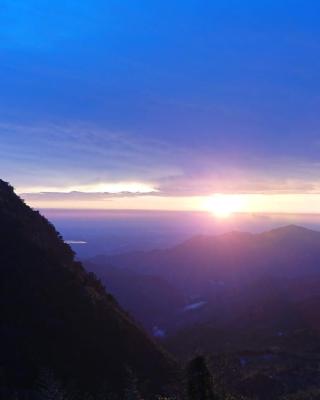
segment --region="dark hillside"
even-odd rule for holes
[[[41,370],[47,368],[53,371],[55,375],[65,383],[76,385],[84,391],[94,392],[103,386],[107,386],[111,392],[121,393],[126,384],[128,367],[132,370],[147,393],[163,391],[170,384],[176,364],[148,337],[118,305],[112,296],[108,295],[93,274],[86,273],[80,263],[74,261],[74,255],[69,246],[65,244],[52,225],[37,212],[28,207],[14,193],[13,189],[4,182],[0,180],[0,304],[1,308],[0,345],[1,358],[0,363],[2,385],[7,388],[14,387],[23,390],[31,389]]]

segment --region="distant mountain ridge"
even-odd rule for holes
[[[232,232],[215,236],[196,236],[172,248],[160,250],[133,252],[122,254],[97,257],[89,261],[101,265],[107,263],[123,269],[130,269],[140,273],[161,276],[177,285],[189,295],[195,294],[197,284],[201,285],[201,291],[207,282],[227,278],[232,279],[231,275],[241,278],[241,274],[251,274],[246,278],[258,278],[258,274],[289,274],[304,275],[307,267],[310,273],[320,273],[320,232],[293,225],[283,227],[258,234],[242,232]],[[183,278],[187,273],[187,279]]]
[[[197,236],[169,249],[113,255],[108,257],[98,257],[92,261],[91,265],[96,265],[94,269],[103,280],[108,275],[103,275],[103,269],[118,269],[124,278],[127,274],[134,273],[141,276],[152,276],[168,282],[170,288],[185,301],[184,305],[173,303],[167,306],[168,319],[159,318],[159,325],[164,327],[169,336],[195,324],[209,324],[212,328],[233,330],[233,326],[242,327],[244,331],[253,330],[262,325],[266,332],[275,332],[287,329],[317,325],[317,320],[311,310],[312,304],[317,304],[317,299],[320,292],[320,232],[293,225],[289,225],[266,232],[255,234],[244,232],[232,232],[216,236]],[[131,304],[135,303],[138,309],[140,296],[134,284],[131,288],[132,298]],[[189,335],[190,340],[199,337],[197,327],[188,335],[182,334],[176,343],[182,342]],[[122,291],[124,287],[118,284],[117,293],[119,300],[123,300]],[[146,317],[139,319],[147,327],[150,320]],[[153,313],[152,323],[156,324],[157,312]],[[130,308],[130,304],[124,304],[135,315],[135,309]],[[152,305],[154,300],[151,293],[149,304]],[[303,309],[304,318],[300,315]]]
[[[10,185],[0,180],[0,296],[1,312],[0,335],[0,353],[1,387],[14,388],[21,390],[31,390],[42,368],[49,368],[60,379],[67,384],[77,385],[82,390],[95,393],[104,387],[116,394],[121,394],[125,388],[129,368],[133,371],[146,392],[160,393],[171,384],[176,370],[176,364],[170,356],[155,344],[105,290],[93,274],[88,274],[79,262],[74,261],[74,254],[49,222],[37,212],[26,206],[14,192]]]

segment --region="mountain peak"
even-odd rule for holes
[[[305,231],[309,231],[311,230],[302,226],[293,224],[288,224],[290,225],[287,225],[280,227],[274,230],[279,230],[291,232],[297,232],[297,231],[301,232]]]
[[[13,187],[7,182],[1,179],[0,180],[0,189],[1,191],[6,190],[11,190],[9,191],[13,192]]]
[[[266,235],[268,236],[272,235],[277,236],[292,236],[292,235],[296,236],[300,236],[302,237],[306,235],[320,235],[320,232],[301,226],[293,224],[289,224],[289,225],[282,226],[278,228],[273,229],[273,230],[262,233],[262,235]]]

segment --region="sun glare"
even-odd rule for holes
[[[233,213],[243,211],[244,203],[244,199],[238,195],[222,195],[218,194],[210,197],[206,199],[203,205],[203,209],[211,213],[215,216],[219,218],[226,218],[230,217]]]

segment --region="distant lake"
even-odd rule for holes
[[[40,210],[44,215],[53,223],[64,238],[73,248],[80,259],[102,254],[120,253],[135,250],[147,250],[170,247],[196,235],[212,235],[224,233],[235,230],[256,233],[275,228],[283,225],[294,224],[320,231],[320,214],[236,214],[226,219],[219,219],[206,212],[143,211],[135,211],[59,210]]]

